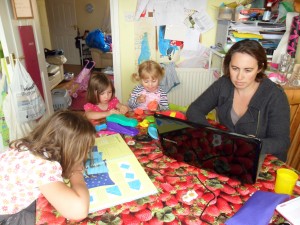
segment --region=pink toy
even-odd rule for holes
[[[86,60],[86,63],[84,67],[77,77],[75,79],[73,83],[71,88],[68,91],[70,95],[74,98],[77,98],[78,96],[78,91],[86,91],[88,86],[88,83],[90,76],[91,71],[95,65],[95,62],[93,61]]]
[[[97,132],[97,136],[99,137],[109,135],[116,134],[117,132],[106,130],[101,130]]]

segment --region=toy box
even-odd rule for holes
[[[56,111],[60,109],[66,109],[71,106],[72,100],[66,89],[54,89],[51,91],[53,104],[54,111]]]

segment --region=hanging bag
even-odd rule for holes
[[[15,106],[17,113],[17,118],[20,123],[36,120],[40,118],[45,114],[46,108],[44,101],[36,85],[29,74],[19,60],[16,60],[16,63],[14,69],[12,80],[10,86],[11,92],[13,95]]]
[[[11,86],[12,74],[9,74],[6,65],[6,61],[3,57],[1,60],[2,69],[3,69],[3,74],[5,73],[7,84],[7,93],[3,93],[5,94],[5,96],[3,100],[3,108],[2,108],[4,116],[5,122],[7,125],[8,130],[6,129],[1,131],[3,140],[5,138],[7,142],[21,138],[27,135],[36,126],[37,122],[35,121],[30,121],[23,123],[19,123],[16,119],[17,111],[15,105],[15,99],[13,95],[14,94],[11,89]],[[2,127],[2,129],[4,128],[6,127]],[[9,135],[9,137],[6,136]]]

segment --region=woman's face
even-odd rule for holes
[[[251,86],[257,82],[255,80],[257,75],[260,71],[258,68],[258,63],[256,59],[250,55],[246,53],[237,53],[239,52],[232,54],[230,65],[229,64],[230,77],[232,82],[237,89],[244,89]]]

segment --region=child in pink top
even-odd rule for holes
[[[98,74],[94,73],[91,77],[89,81],[87,96],[87,101],[88,103],[84,105],[85,114],[88,119],[94,124],[97,120],[105,118],[112,114],[125,114],[129,111],[129,107],[119,102],[119,101],[115,96],[115,90],[114,86],[109,78],[104,74]]]
[[[69,219],[76,220],[82,219],[87,216],[89,209],[90,198],[88,189],[84,180],[83,172],[85,163],[88,157],[91,148],[95,143],[96,132],[94,126],[83,116],[75,112],[67,111],[58,111],[47,120],[34,129],[28,136],[11,142],[8,150],[0,154],[0,224],[35,224],[35,202],[39,195],[43,194],[46,198],[60,214]],[[68,183],[64,183],[64,179],[69,179]]]

